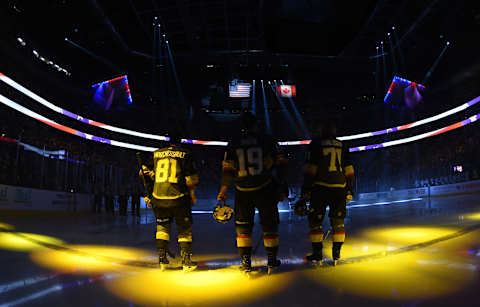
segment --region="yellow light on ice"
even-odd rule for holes
[[[294,273],[277,274],[269,276],[260,275],[256,278],[249,279],[238,271],[238,268],[224,268],[207,271],[196,271],[186,274],[179,270],[169,270],[162,272],[157,269],[147,269],[109,281],[107,287],[116,295],[127,300],[131,300],[138,304],[147,305],[164,304],[162,305],[178,304],[192,306],[202,305],[206,306],[223,305],[241,305],[263,297],[271,295],[285,288]]]
[[[38,264],[56,270],[62,270],[75,271],[79,273],[91,273],[108,272],[120,270],[125,270],[125,266],[134,261],[140,261],[146,263],[152,258],[152,253],[147,251],[132,248],[120,247],[96,246],[69,245],[66,250],[45,250],[36,252],[31,254],[31,259]]]
[[[62,245],[65,243],[61,240],[56,238],[37,234],[27,233],[5,232],[0,232],[0,249],[12,250],[17,251],[27,251],[41,249],[45,249],[49,244],[58,245]]]

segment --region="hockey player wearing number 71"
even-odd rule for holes
[[[180,247],[183,269],[185,271],[190,271],[195,269],[196,265],[191,258],[192,252],[191,248],[192,240],[192,215],[191,208],[196,201],[195,190],[198,183],[198,175],[192,155],[190,151],[180,145],[180,133],[172,133],[170,136],[170,145],[166,147],[156,150],[153,154],[153,170],[149,170],[146,166],[142,166],[144,175],[153,181],[153,194],[151,199],[146,198],[147,205],[153,207],[157,225],[156,239],[159,255],[159,265],[163,271],[169,263],[167,256],[168,246],[170,238],[170,230],[173,219],[176,220],[178,232],[178,240]]]
[[[288,195],[288,187],[284,179],[287,161],[284,156],[279,150],[278,145],[271,136],[259,133],[256,118],[250,113],[243,113],[242,118],[243,129],[241,138],[229,143],[222,166],[221,188],[216,200],[220,202],[225,202],[228,187],[235,181],[235,224],[237,235],[237,246],[242,263],[240,269],[246,272],[251,272],[252,232],[256,207],[258,209],[268,261],[268,273],[280,265],[280,261],[276,258],[279,244],[278,235],[279,214],[277,205],[279,201],[283,201]]]
[[[348,150],[341,141],[336,139],[336,126],[334,121],[325,121],[321,127],[321,134],[319,138],[313,138],[308,151],[304,172],[304,183],[302,189],[302,199],[295,207],[296,212],[303,212],[308,215],[308,219],[313,253],[306,257],[308,261],[317,264],[321,264],[323,260],[323,233],[322,226],[327,206],[330,208],[329,213],[330,223],[333,230],[333,236],[332,257],[335,265],[340,258],[340,252],[345,239],[345,229],[344,220],[347,213],[346,204],[353,199],[354,169]],[[307,211],[305,202],[310,200],[310,207]]]

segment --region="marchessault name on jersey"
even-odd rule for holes
[[[162,151],[158,152],[158,151],[154,153],[154,158],[160,158],[158,159],[170,157],[173,158],[184,158],[186,154],[186,152],[178,151],[173,151],[167,150],[169,151]]]

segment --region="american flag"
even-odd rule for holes
[[[230,97],[237,98],[246,98],[250,97],[251,85],[250,83],[237,83],[231,82],[229,88]]]

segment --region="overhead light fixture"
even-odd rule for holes
[[[37,58],[39,55],[39,53],[35,50],[33,50],[32,52]]]

